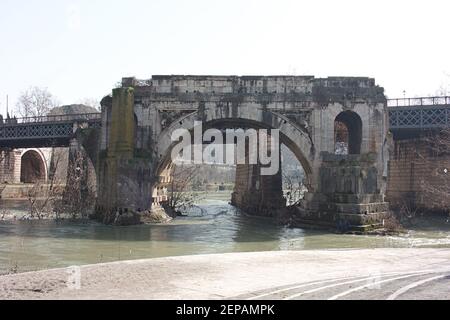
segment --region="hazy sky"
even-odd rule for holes
[[[358,76],[373,76],[390,97],[403,96],[403,89],[410,96],[434,94],[441,86],[450,85],[450,28],[448,24],[450,6],[447,1],[356,1],[232,0],[155,0],[151,1],[125,0],[120,1],[86,0],[59,1],[41,0],[0,0],[0,113],[6,109],[6,94],[10,95],[10,107],[14,107],[19,93],[32,85],[46,87],[65,104],[74,103],[85,98],[102,98],[124,76],[147,78],[155,74],[273,75]]]

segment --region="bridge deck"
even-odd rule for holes
[[[67,146],[74,134],[74,124],[87,123],[89,127],[99,127],[101,124],[101,113],[89,113],[87,114],[65,115],[21,118],[4,120],[0,125],[0,147],[17,148],[36,147]]]
[[[450,97],[444,96],[446,97],[432,97],[414,98],[394,99],[388,100],[390,129],[392,130],[407,129],[419,130],[424,129],[430,129],[446,127],[450,127]]]

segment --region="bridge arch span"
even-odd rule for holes
[[[20,182],[25,183],[46,182],[48,175],[48,170],[46,160],[44,155],[41,150],[37,149],[25,149],[21,155],[21,167]]]
[[[266,109],[254,107],[250,108],[243,106],[242,107],[217,109],[218,108],[200,110],[180,118],[175,121],[158,136],[157,153],[159,159],[156,169],[156,176],[159,177],[171,164],[171,152],[176,143],[172,141],[172,134],[175,130],[182,129],[192,131],[196,121],[203,121],[203,130],[214,128],[220,129],[237,128],[270,129],[280,129],[280,143],[286,145],[294,154],[301,164],[305,172],[308,188],[313,189],[313,174],[314,146],[310,136],[288,118],[282,115]]]

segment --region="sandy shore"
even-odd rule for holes
[[[0,299],[224,299],[244,296],[254,292],[269,290],[273,288],[329,279],[385,274],[395,272],[406,273],[426,270],[434,272],[450,272],[450,249],[375,249],[367,250],[294,251],[205,255],[152,259],[83,266],[78,269],[59,269],[4,276],[0,276]],[[79,271],[80,277],[76,278]]]

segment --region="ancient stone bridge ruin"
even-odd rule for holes
[[[118,212],[133,212],[146,210],[167,200],[166,189],[172,178],[173,163],[170,156],[174,146],[171,136],[176,129],[193,130],[195,122],[201,122],[204,130],[215,128],[222,130],[232,128],[279,129],[281,142],[289,148],[300,162],[305,172],[308,192],[303,201],[289,212],[297,225],[334,227],[342,224],[356,228],[370,227],[380,223],[388,209],[388,202],[397,209],[402,207],[446,210],[450,205],[450,199],[441,197],[438,189],[449,188],[450,160],[449,147],[450,135],[442,149],[435,149],[443,128],[450,128],[450,97],[436,97],[395,99],[387,100],[382,89],[370,78],[342,77],[317,78],[310,76],[155,76],[148,80],[124,78],[121,85],[102,100],[102,113],[93,113],[4,120],[0,122],[0,183],[28,183],[39,180],[44,182],[51,173],[46,148],[69,147],[69,167],[85,167],[86,176],[80,179],[67,174],[68,185],[84,184],[96,177],[97,199],[97,217],[110,224]],[[272,176],[260,175],[261,166],[240,163],[236,170],[236,180],[232,203],[252,215],[277,216],[286,204],[282,191],[281,171]]]
[[[334,77],[322,79],[309,76],[154,76],[149,80],[142,81],[134,78],[123,78],[121,87],[114,89],[112,95],[102,99],[102,128],[99,164],[98,168],[99,186],[98,212],[135,211],[147,209],[160,201],[158,190],[163,188],[170,178],[171,163],[170,154],[174,144],[170,138],[173,131],[182,128],[192,131],[195,121],[201,121],[205,128],[229,128],[280,129],[281,141],[294,153],[304,168],[308,192],[302,206],[298,208],[297,217],[305,223],[319,221],[335,225],[337,220],[343,219],[352,225],[378,224],[388,209],[385,197],[387,174],[388,116],[384,91],[372,78]],[[260,176],[258,166],[247,164],[237,166],[236,187],[233,197],[233,204],[252,214],[273,215],[286,204],[282,196],[281,172],[273,176]],[[348,154],[335,154],[336,122],[344,125],[348,139]]]

